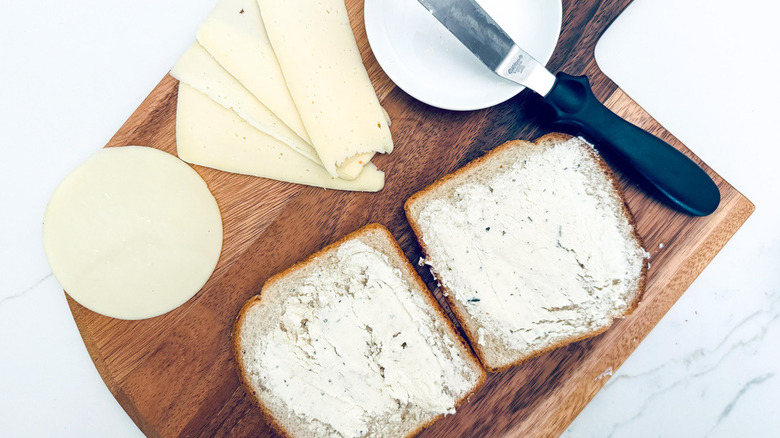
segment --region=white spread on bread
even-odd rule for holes
[[[610,189],[596,190],[581,166],[596,166],[579,139],[575,138],[555,146],[544,153],[532,154],[479,183],[466,183],[458,187],[451,199],[433,199],[421,210],[419,222],[428,257],[427,263],[435,267],[437,276],[469,314],[481,321],[477,336],[480,345],[486,345],[488,333],[497,336],[506,348],[525,351],[543,347],[556,339],[565,339],[572,331],[585,333],[595,327],[606,327],[616,315],[614,309],[625,309],[631,304],[624,301],[628,291],[635,290],[645,253],[634,241],[625,237],[625,229],[630,226],[625,216],[614,214],[615,202]]]
[[[341,244],[336,254],[341,270],[323,269],[310,273],[283,303],[280,321],[269,336],[260,337],[257,351],[262,352],[259,374],[262,384],[282,399],[291,411],[329,425],[342,436],[360,436],[367,433],[368,423],[379,416],[399,416],[403,405],[413,404],[434,413],[453,413],[458,396],[470,390],[476,377],[463,379],[469,368],[453,340],[436,336],[430,325],[436,322],[424,309],[430,305],[404,281],[400,271],[389,264],[387,256],[358,240]]]

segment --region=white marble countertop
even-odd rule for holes
[[[780,122],[780,86],[775,79],[780,51],[779,5],[767,0],[726,1],[636,0],[601,40],[596,56],[603,70],[665,126],[757,205],[756,212],[567,430],[567,437],[742,436],[777,436],[780,425],[780,273],[780,143],[775,135]],[[138,436],[142,435],[104,386],[83,345],[60,288],[50,272],[41,247],[41,222],[47,199],[58,182],[89,155],[103,146],[193,40],[196,28],[215,0],[58,1],[42,0],[38,2],[3,1],[0,8],[0,180],[0,436]]]

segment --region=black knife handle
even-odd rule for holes
[[[572,127],[579,131],[606,155],[616,158],[641,185],[680,211],[696,216],[705,216],[713,212],[719,205],[720,193],[717,186],[704,170],[682,153],[662,140],[622,119],[599,102],[594,95],[586,76],[573,76],[559,72],[554,86],[543,100],[554,109],[556,122]]]

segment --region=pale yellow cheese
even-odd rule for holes
[[[316,163],[321,163],[313,147],[294,132],[219,64],[197,41],[185,53],[171,70],[171,75],[180,81],[198,90],[226,108],[231,109],[251,125],[261,131],[277,139]]]
[[[337,173],[340,178],[349,180],[354,179],[362,172],[364,166],[368,164],[373,157],[374,153],[363,153],[361,154],[353,155],[342,162],[336,169]]]
[[[338,175],[337,167],[355,154],[392,152],[393,143],[385,117],[362,61],[351,29],[343,0],[258,0],[268,37],[281,67],[287,85],[306,129],[323,164],[331,175]]]
[[[148,147],[126,146],[102,149],[87,160],[60,183],[48,204],[44,218],[43,237],[45,251],[55,277],[70,296],[88,309],[110,317],[125,319],[140,319],[154,317],[175,309],[195,295],[211,276],[220,256],[223,236],[221,218],[217,203],[203,180],[190,166],[168,153]]]
[[[177,152],[180,158],[188,162],[234,173],[246,174],[289,182],[334,189],[361,191],[379,191],[384,185],[384,173],[369,163],[355,180],[348,181],[330,176],[323,167],[295,152],[284,144],[249,125],[234,112],[218,104],[205,95],[181,82],[179,86],[176,128]]]
[[[287,87],[281,70],[265,31],[256,0],[220,0],[199,28],[197,34],[198,41],[227,71],[239,81],[269,109],[304,140],[310,141]]]

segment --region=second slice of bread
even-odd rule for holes
[[[551,134],[532,142],[510,141],[411,197],[405,205],[407,216],[426,254],[426,262],[438,279],[451,306],[483,364],[490,371],[499,370],[567,343],[595,335],[607,329],[615,318],[628,314],[636,306],[644,288],[646,268],[645,253],[633,226],[633,221],[611,172],[589,143],[581,139],[561,134]]]
[[[259,295],[249,300],[241,311],[234,330],[234,351],[244,385],[277,430],[285,435],[300,437],[342,436],[354,437],[373,436],[410,436],[443,415],[451,413],[485,380],[485,372],[463,339],[459,337],[386,228],[373,224],[356,231],[267,281]]]

